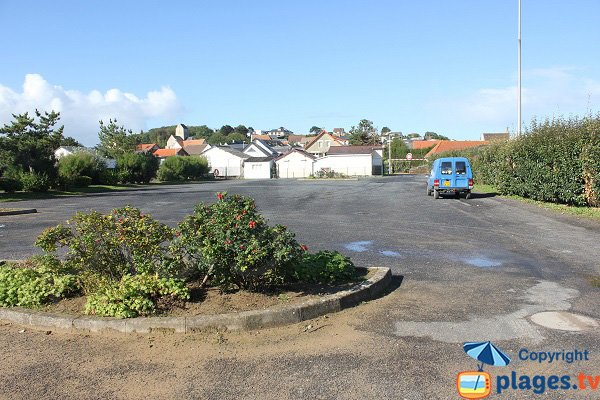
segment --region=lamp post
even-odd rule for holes
[[[391,151],[391,147],[392,141],[391,137],[391,132],[392,131],[388,132],[388,170],[389,168],[388,174],[391,175],[392,175],[392,170]]]
[[[517,137],[521,136],[522,116],[522,106],[521,97],[522,93],[521,80],[521,0],[518,0],[518,121],[516,133]]]

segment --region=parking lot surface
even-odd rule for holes
[[[427,197],[424,176],[405,176],[352,180],[318,180],[220,181],[208,183],[157,187],[149,189],[21,202],[17,206],[37,208],[38,214],[0,217],[0,259],[19,259],[35,254],[34,239],[43,229],[64,221],[76,212],[93,209],[104,211],[130,204],[173,226],[192,210],[195,203],[216,201],[215,192],[224,191],[251,196],[271,223],[286,224],[310,250],[333,249],[350,256],[357,266],[389,266],[395,275],[394,286],[387,296],[325,318],[277,329],[246,333],[216,333],[197,335],[86,335],[33,331],[9,324],[0,325],[0,398],[190,398],[222,399],[237,398],[286,399],[455,399],[457,373],[477,369],[477,363],[462,351],[463,342],[491,340],[513,359],[508,367],[485,367],[492,377],[492,398],[599,399],[600,390],[554,389],[548,386],[509,388],[498,394],[499,376],[571,376],[572,383],[578,383],[577,374],[600,375],[600,288],[592,286],[592,278],[600,276],[600,224],[490,195],[475,196],[472,200]],[[588,351],[588,360],[543,362],[518,357],[533,352]]]

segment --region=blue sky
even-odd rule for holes
[[[477,139],[480,133],[516,128],[517,0],[305,1],[60,1],[54,2],[0,0],[0,124],[9,122],[11,112],[53,108],[61,110],[66,133],[94,145],[99,119],[115,118],[135,130],[182,122],[191,125],[207,124],[212,127],[243,124],[264,130],[284,126],[298,133],[306,133],[312,125],[349,128],[363,118],[405,133],[435,131],[457,139]],[[523,0],[523,52],[524,122],[535,116],[540,118],[600,111],[600,23],[600,2],[596,0]]]

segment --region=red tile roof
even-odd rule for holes
[[[157,146],[157,144],[153,143],[150,143],[146,144],[140,144],[136,145],[136,151],[140,151],[143,152],[148,151],[154,147],[155,146]]]
[[[253,134],[252,133],[251,138],[252,141],[256,139],[265,140],[271,140],[271,139],[270,135],[265,134],[261,135],[257,134]]]
[[[202,139],[186,140],[182,142],[181,142],[184,148],[188,146],[201,145],[205,144],[205,140],[206,141],[203,137]]]
[[[432,147],[436,145],[441,141],[439,140],[413,140],[415,141],[411,141],[411,148],[415,150],[424,149]]]
[[[158,149],[152,154],[157,157],[166,157],[180,155],[184,156],[189,154],[184,150],[182,149]]]
[[[464,149],[481,146],[489,144],[489,141],[440,141],[437,145],[426,154],[425,157],[426,158],[432,155],[450,151],[464,150]]]

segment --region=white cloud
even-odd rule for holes
[[[108,121],[109,118],[117,118],[119,124],[135,131],[146,129],[146,121],[159,118],[169,119],[177,117],[182,113],[183,109],[174,91],[168,87],[163,87],[159,90],[148,92],[144,98],[116,89],[110,89],[104,94],[97,90],[93,90],[87,94],[76,90],[66,90],[60,86],[52,85],[39,74],[26,74],[23,85],[23,89],[20,93],[0,84],[0,124],[9,123],[12,119],[11,114],[22,113],[28,111],[32,113],[36,108],[43,112],[53,110],[61,113],[61,119],[60,124],[65,124],[65,135],[72,136],[87,145],[94,145],[97,141],[98,125],[99,120]]]
[[[557,67],[524,71],[523,76],[522,101],[523,119],[524,125],[528,125],[533,117],[540,119],[553,116],[584,115],[590,111],[595,112],[600,111],[597,107],[600,103],[600,81],[586,77],[583,69],[572,67]],[[439,114],[444,114],[449,125],[469,123],[475,129],[481,131],[502,131],[507,127],[514,131],[516,127],[517,101],[518,92],[516,84],[508,87],[496,88],[483,88],[461,98],[448,98],[440,102],[436,102],[433,106]]]

